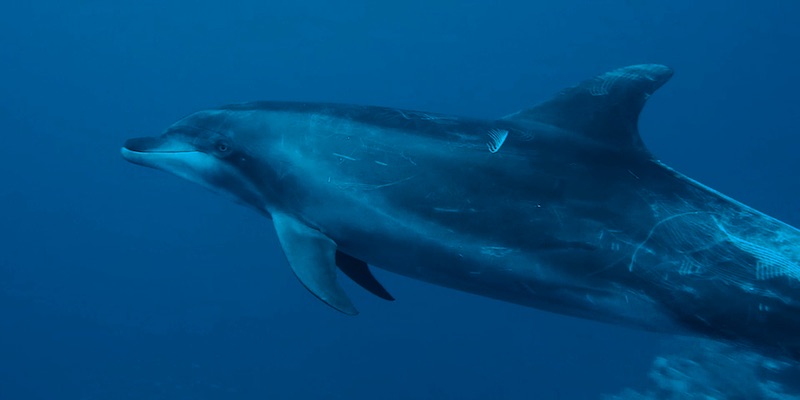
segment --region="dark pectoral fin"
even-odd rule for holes
[[[311,293],[330,306],[348,315],[355,315],[359,313],[337,281],[336,260],[335,262],[336,245],[332,240],[319,231],[306,225],[290,215],[273,212],[272,217],[279,240],[290,265],[298,279]]]
[[[340,270],[360,286],[377,296],[386,300],[393,301],[395,300],[381,284],[377,280],[371,272],[366,262],[351,256],[340,251],[336,251],[335,257],[336,263]]]

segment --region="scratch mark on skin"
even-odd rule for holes
[[[727,236],[728,240],[738,248],[750,254],[756,258],[756,280],[763,280],[771,279],[777,277],[786,276],[800,281],[800,266],[780,253],[770,249],[760,244],[743,239],[729,232],[720,222],[715,220],[715,222],[720,230]]]
[[[703,266],[697,263],[690,260],[682,260],[679,267],[678,271],[679,275],[694,275],[699,274],[703,271]]]
[[[377,185],[361,183],[345,183],[339,184],[339,187],[343,189],[351,189],[365,191],[370,191],[384,188],[399,184],[410,180],[416,177],[414,175],[409,177],[392,182]]]
[[[434,207],[433,210],[438,212],[451,213],[473,212],[476,212],[477,210],[473,208],[465,209],[450,208],[446,208]]]
[[[290,165],[288,163],[282,162],[281,162],[276,169],[276,173],[278,180],[284,180],[289,174]]]
[[[694,315],[695,318],[704,323],[708,326],[712,326],[712,324],[706,319],[698,315]]]
[[[635,173],[630,170],[627,171],[635,178],[635,179],[640,180],[640,179]]]
[[[335,156],[344,159],[352,161],[356,161],[358,160],[354,158],[349,156],[344,155],[337,153],[331,153]]]
[[[415,120],[432,121],[449,120],[452,118],[445,116],[439,116],[428,113],[421,112],[415,111],[406,111],[397,109],[399,110],[392,110],[388,112],[388,116],[392,116],[399,115],[401,118],[412,121]]]
[[[415,162],[410,158],[403,153],[400,153],[400,156],[407,161],[415,166],[417,166],[417,163]]]
[[[636,261],[637,254],[652,237],[656,230],[663,224],[676,218],[682,217],[690,215],[696,215],[705,213],[706,212],[695,211],[693,212],[687,212],[673,215],[662,220],[655,224],[650,230],[644,241],[637,246],[632,254],[631,259],[629,265],[629,272],[632,272],[634,264]]]
[[[636,71],[636,72],[622,70],[620,71],[612,71],[595,78],[594,84],[589,91],[592,96],[604,96],[609,94],[611,89],[615,86],[618,80],[623,79],[638,81],[644,78],[652,81],[654,79],[645,73]]]
[[[514,250],[504,247],[498,246],[483,246],[480,250],[482,254],[494,257],[503,257],[507,255]]]
[[[538,295],[537,291],[531,286],[528,284],[524,282],[520,282],[520,285],[528,292],[534,295]]]
[[[563,226],[564,225],[562,217],[560,212],[555,208],[549,208],[549,209],[551,212],[556,218],[557,222],[559,225],[559,226]],[[541,205],[537,206],[540,207],[541,207]]]
[[[431,121],[439,120],[441,118],[436,117],[436,116],[425,113],[419,113],[418,115],[422,120]]]
[[[383,166],[388,166],[388,164],[383,162],[377,161],[373,161],[377,164]]]
[[[377,185],[373,188],[377,189],[391,186],[408,181],[414,178],[414,176],[410,176],[410,177],[405,178],[397,181],[384,184],[380,185]]]

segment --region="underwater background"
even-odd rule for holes
[[[561,316],[433,286],[378,270],[373,271],[398,301],[387,303],[343,280],[361,314],[353,319],[331,310],[308,293],[289,270],[269,220],[186,181],[124,162],[118,150],[126,138],[155,135],[189,112],[223,104],[256,100],[303,100],[379,105],[493,119],[545,100],[563,88],[615,68],[636,63],[663,63],[675,68],[676,76],[650,99],[639,124],[644,142],[662,161],[693,178],[794,226],[800,225],[800,71],[800,1],[419,1],[123,1],[33,1],[4,3],[0,23],[0,399],[489,399],[800,398],[799,369],[727,345],[644,332]]]

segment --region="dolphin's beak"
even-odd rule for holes
[[[135,138],[127,140],[124,145],[124,149],[135,152],[153,152],[164,151],[158,149],[162,148],[168,140],[163,137],[143,137],[141,138]]]
[[[234,200],[244,202],[255,207],[261,211],[263,207],[256,205],[262,203],[258,197],[257,190],[251,188],[251,184],[233,167],[222,162],[215,156],[200,150],[184,137],[176,135],[166,135],[159,137],[152,137],[138,138],[128,140],[121,149],[121,154],[124,159],[132,163],[167,172],[200,185],[215,192],[233,196]],[[246,197],[249,202],[245,201],[242,196]]]
[[[176,153],[193,153],[199,151],[186,142],[162,136],[163,137],[149,137],[128,139],[120,151],[123,158],[132,163],[155,168],[154,161],[159,160],[171,155],[179,155]]]

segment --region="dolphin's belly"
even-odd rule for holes
[[[640,221],[638,230],[625,229],[627,222],[612,218],[603,222],[571,213],[567,202],[546,217],[536,218],[537,212],[548,213],[546,207],[535,207],[525,200],[498,206],[517,212],[506,217],[517,219],[500,225],[496,219],[506,211],[485,215],[478,212],[456,212],[434,210],[427,213],[412,212],[421,208],[418,202],[415,207],[401,207],[379,196],[346,197],[335,207],[337,216],[358,214],[358,218],[322,225],[339,227],[331,235],[343,250],[377,267],[438,285],[553,312],[660,331],[697,332],[756,344],[767,342],[797,347],[800,334],[800,306],[797,302],[800,272],[794,248],[800,239],[796,229],[711,193],[699,193],[696,188],[680,193],[680,186],[667,188],[688,198],[695,196],[695,202],[673,202],[664,194],[644,210],[628,208]],[[543,230],[541,226],[556,227],[556,220],[560,229]]]
[[[679,329],[660,305],[645,292],[608,279],[617,272],[627,271],[627,260],[632,249],[615,244],[612,233],[599,240],[605,245],[600,249],[589,246],[541,248],[537,245],[532,248],[506,245],[501,237],[468,235],[441,225],[441,221],[410,214],[387,216],[386,209],[375,200],[354,202],[343,200],[333,208],[337,212],[319,216],[320,226],[331,227],[324,232],[339,245],[340,250],[365,261],[371,265],[395,273],[434,284],[543,310],[585,318],[640,327],[651,330],[674,331]],[[347,215],[358,215],[358,218],[341,219]]]

